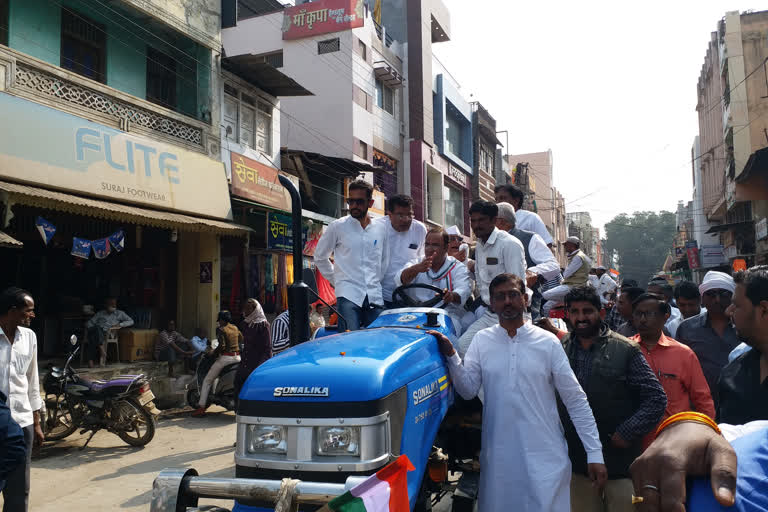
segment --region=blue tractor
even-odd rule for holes
[[[292,285],[290,322],[296,345],[264,363],[251,374],[241,391],[237,408],[236,479],[206,479],[197,477],[193,470],[164,471],[155,482],[152,511],[163,512],[197,506],[197,497],[234,498],[236,511],[283,510],[276,501],[287,482],[293,482],[293,510],[316,510],[334,496],[339,495],[404,453],[417,470],[408,473],[408,491],[411,510],[428,511],[448,493],[453,493],[453,511],[472,510],[477,480],[472,461],[479,449],[480,429],[479,411],[475,404],[460,401],[454,405],[454,395],[446,365],[435,338],[425,331],[438,330],[454,340],[458,337],[451,318],[444,310],[427,307],[434,302],[417,303],[407,298],[410,307],[385,311],[365,330],[340,333],[328,328],[320,329],[313,340],[306,341],[308,300],[303,282]],[[407,299],[406,290],[413,285],[400,288],[398,293]],[[458,481],[448,475],[462,474]],[[443,292],[435,287],[436,296]]]

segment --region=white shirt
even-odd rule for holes
[[[535,212],[520,209],[515,212],[516,224],[516,228],[522,230],[531,231],[540,235],[546,244],[553,244],[554,240],[541,219]]]
[[[386,234],[384,224],[371,221],[364,230],[358,220],[348,215],[329,224],[316,246],[314,258],[317,267],[325,278],[334,286],[337,297],[343,297],[361,307],[367,295],[370,305],[383,305],[383,300],[381,283],[383,272],[387,265],[385,248]],[[334,258],[334,264],[329,260],[332,254]]]
[[[462,363],[457,353],[447,360],[452,382],[459,394],[467,400],[476,396],[482,385],[484,392],[479,508],[480,512],[491,512],[511,510],[518,512],[555,512],[570,511],[570,490],[571,466],[568,455],[568,449],[558,411],[555,391],[559,394],[584,445],[589,463],[603,463],[602,448],[596,423],[586,396],[573,372],[562,346],[554,335],[526,322],[512,338],[499,324],[477,332]]]
[[[12,418],[23,428],[33,424],[33,412],[42,409],[42,401],[40,393],[37,360],[37,342],[35,333],[30,329],[23,327],[17,327],[13,344],[11,344],[5,333],[0,328],[0,390],[8,399],[8,404],[11,411]]]
[[[374,222],[384,224],[387,236],[386,245],[388,264],[384,272],[384,276],[381,283],[383,299],[388,302],[392,300],[392,293],[396,287],[395,276],[408,262],[416,259],[421,260],[424,256],[424,247],[427,230],[424,224],[416,220],[412,221],[409,229],[404,232],[398,232],[392,226],[390,217],[386,216],[375,220]]]
[[[617,289],[618,285],[608,274],[609,273],[605,273],[598,279],[597,286],[597,292],[600,298],[603,303],[608,302],[604,294],[609,294],[613,292]]]
[[[675,338],[677,329],[684,319],[683,320],[682,315],[679,309],[673,306],[670,306],[671,311],[670,313],[670,317],[665,324],[665,326],[670,333],[671,338]]]
[[[542,237],[538,233],[534,233],[528,245],[528,253],[535,266],[529,268],[526,270],[541,276],[546,280],[554,279],[560,272],[560,265]]]
[[[486,243],[478,238],[475,255],[475,273],[477,288],[480,292],[482,299],[486,305],[490,305],[489,284],[498,275],[504,273],[510,273],[518,276],[525,281],[526,264],[524,247],[517,238],[504,231],[494,228]]]
[[[460,320],[465,312],[463,307],[471,293],[472,283],[469,271],[465,265],[451,256],[446,256],[445,262],[437,272],[430,269],[426,272],[417,274],[411,283],[428,284],[443,289],[451,290],[460,296],[460,303],[452,303],[444,307],[452,318]],[[414,289],[406,292],[411,297],[420,301],[425,301],[434,297],[434,293],[428,290],[420,289]],[[399,270],[395,276],[395,286],[402,286],[402,272],[407,268],[420,262],[420,259],[415,259]],[[442,301],[434,307],[443,307]],[[454,326],[460,329],[460,324]]]

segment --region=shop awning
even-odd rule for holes
[[[255,85],[271,95],[277,97],[300,96],[309,96],[314,94],[293,79],[265,61],[264,56],[246,54],[230,57],[223,57],[221,66],[226,70]]]
[[[301,178],[304,171],[313,171],[342,181],[346,178],[354,178],[365,172],[382,173],[388,173],[385,169],[350,159],[326,156],[322,154],[282,148],[281,153],[281,170],[297,175]]]
[[[739,227],[747,227],[750,225],[754,225],[754,220],[748,220],[744,221],[715,225],[709,228],[704,234],[713,234],[730,230]]]
[[[23,248],[23,243],[17,240],[4,232],[0,231],[0,248],[19,249]]]
[[[212,232],[226,235],[243,236],[252,230],[248,227],[222,221],[144,208],[96,199],[82,197],[66,193],[25,185],[0,181],[0,191],[11,203],[43,208],[80,215],[98,218],[182,231],[201,232]]]

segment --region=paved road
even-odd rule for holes
[[[235,418],[233,413],[212,406],[212,413],[203,418],[192,418],[188,412],[161,417],[155,437],[145,448],[134,448],[125,444],[116,436],[107,432],[99,432],[84,451],[77,450],[87,438],[77,433],[63,441],[45,443],[38,458],[33,461],[31,476],[32,482],[30,508],[31,512],[139,511],[148,512],[153,480],[160,470],[169,467],[194,467],[202,475],[218,477],[234,477],[234,460]]]
[[[45,443],[40,454],[33,462],[30,508],[31,512],[77,512],[134,511],[148,512],[153,480],[162,469],[170,467],[194,467],[202,476],[234,477],[234,460],[235,418],[233,413],[213,406],[205,418],[193,418],[188,411],[161,417],[154,440],[144,448],[133,448],[123,443],[118,437],[107,432],[99,432],[84,451],[79,450],[86,438],[77,433],[63,441]],[[442,512],[450,510],[448,497],[434,512]],[[230,508],[231,502],[206,501],[205,504],[217,504]]]

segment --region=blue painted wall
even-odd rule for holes
[[[8,41],[10,47],[34,57],[57,66],[60,64],[61,16],[60,7],[52,2],[45,0],[11,0],[9,7],[9,34]]]
[[[210,50],[181,35],[169,42],[164,34],[158,39],[143,31],[130,21],[107,9],[103,3],[90,0],[65,0],[62,5],[102,25],[106,32],[106,85],[146,100],[147,50],[148,44],[179,59],[184,58],[171,47],[177,47],[192,58],[187,58],[187,67],[177,63],[177,111],[191,117],[201,119],[204,112],[209,112],[212,98],[210,87]],[[53,65],[60,66],[61,8],[59,4],[49,0],[10,0],[9,11],[9,47],[45,61]]]

